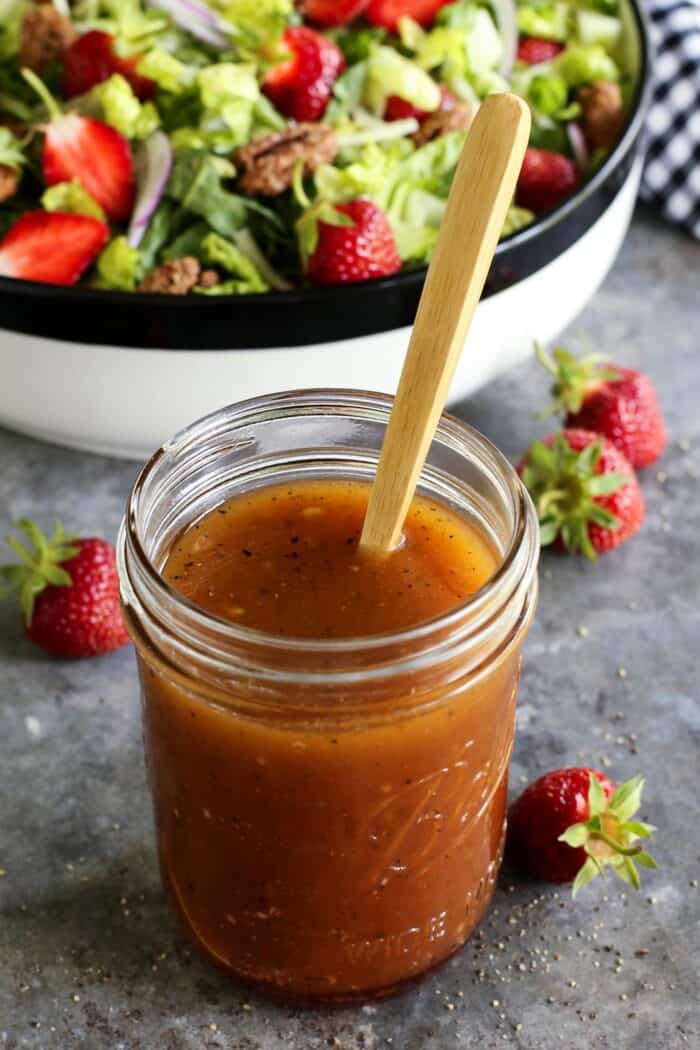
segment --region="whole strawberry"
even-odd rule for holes
[[[371,201],[360,199],[335,206],[322,202],[306,212],[297,225],[301,254],[309,280],[318,285],[350,283],[390,275],[401,270],[401,263],[391,227],[384,213]]]
[[[604,435],[623,452],[634,467],[643,468],[653,463],[665,449],[667,441],[666,427],[653,383],[644,373],[606,363],[596,353],[579,358],[563,348],[556,348],[550,357],[540,347],[536,347],[538,358],[555,378],[551,391],[553,398],[552,411],[565,411],[567,427],[587,429]]]
[[[345,61],[341,51],[334,42],[306,26],[293,26],[285,31],[280,45],[281,50],[290,56],[269,70],[263,82],[262,89],[274,105],[286,116],[299,122],[313,122],[321,120],[332,94],[333,84],[345,67]]]
[[[17,525],[30,539],[31,549],[25,548],[15,536],[8,537],[8,542],[21,562],[0,568],[0,577],[4,582],[4,593],[18,592],[27,635],[36,644],[53,655],[68,658],[80,658],[106,653],[126,644],[129,640],[120,610],[118,579],[113,546],[98,538],[76,538],[66,535],[58,522],[52,538],[48,540],[33,522],[23,518]]]
[[[651,868],[657,866],[637,840],[649,837],[654,826],[631,820],[641,804],[643,781],[641,777],[635,777],[618,787],[600,771],[586,767],[572,767],[549,772],[529,785],[510,807],[508,815],[507,852],[512,864],[525,873],[539,879],[554,882],[573,882],[573,895],[608,866],[622,879],[636,888],[640,885],[636,864]]]
[[[540,540],[543,547],[552,544],[571,553],[580,551],[591,559],[618,546],[638,531],[644,519],[643,496],[633,468],[622,452],[605,437],[585,430],[568,429],[534,443],[517,468],[535,504],[540,522]]]
[[[516,190],[516,200],[517,204],[539,215],[556,207],[578,187],[578,174],[575,164],[570,158],[555,152],[530,147],[526,150]]]

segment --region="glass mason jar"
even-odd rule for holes
[[[538,528],[533,506],[513,468],[489,441],[455,418],[443,417],[421,477],[420,492],[443,501],[483,530],[500,553],[500,568],[489,582],[458,607],[430,621],[392,634],[339,640],[289,639],[253,631],[203,612],[171,588],[160,575],[169,547],[186,526],[236,493],[294,478],[373,478],[392,400],[373,393],[323,390],[270,395],[224,409],[185,429],[151,458],[133,487],[119,541],[118,557],[124,610],[137,652],[142,691],[145,748],[163,882],[191,940],[218,966],[266,992],[293,1001],[336,1001],[379,998],[439,964],[464,943],[486,911],[499,869],[504,839],[508,765],[512,747],[521,644],[534,612],[537,589]]]

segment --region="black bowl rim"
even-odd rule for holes
[[[639,75],[627,125],[624,133],[592,177],[574,194],[555,209],[500,241],[495,252],[496,260],[507,258],[511,249],[519,248],[546,235],[587,201],[609,177],[634,145],[641,132],[652,88],[650,72],[652,49],[649,18],[641,6],[641,0],[627,0],[636,23],[640,45]],[[233,307],[250,303],[252,299],[262,306],[314,304],[321,301],[327,304],[334,299],[348,303],[364,294],[370,288],[378,295],[382,291],[423,282],[428,267],[421,266],[384,278],[376,278],[350,284],[258,293],[253,296],[229,295],[212,297],[202,296],[174,296],[161,293],[148,293],[147,300],[155,308],[167,307],[178,312],[205,311],[209,302]],[[113,305],[133,303],[136,293],[91,288],[84,286],[59,286],[0,276],[0,295],[7,293],[43,300],[59,298],[65,303],[78,306],[82,303]]]

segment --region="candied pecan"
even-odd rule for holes
[[[200,274],[200,265],[196,258],[188,256],[166,262],[154,268],[143,278],[138,287],[138,291],[149,292],[156,292],[174,295],[182,295],[187,293],[197,284]]]
[[[41,75],[51,63],[62,58],[65,52],[78,35],[70,20],[49,4],[41,4],[25,14],[22,25],[20,51],[20,64],[31,69]]]
[[[197,282],[198,286],[205,288],[210,288],[220,284],[220,277],[218,272],[214,269],[203,269],[200,274]]]
[[[578,89],[577,97],[582,109],[581,126],[590,145],[594,148],[609,149],[615,144],[622,130],[624,109],[620,85],[614,82],[598,81]]]
[[[308,175],[323,163],[331,163],[339,151],[334,129],[322,124],[299,123],[257,139],[238,149],[234,155],[234,164],[241,169],[240,186],[245,193],[256,196],[274,196],[280,194],[291,185],[295,166],[300,159],[304,162],[303,174]]]
[[[411,137],[418,148],[437,138],[441,137],[450,132],[460,130],[467,131],[472,123],[473,113],[466,105],[458,103],[449,109],[441,109],[430,113],[421,120],[419,128]]]
[[[19,184],[21,172],[7,165],[0,164],[0,204],[14,196]]]

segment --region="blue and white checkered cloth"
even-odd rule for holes
[[[687,228],[693,236],[700,239],[700,0],[643,0],[651,21],[656,56],[654,61],[652,98],[647,120],[648,151],[641,189],[642,199],[656,205],[666,218]]]

